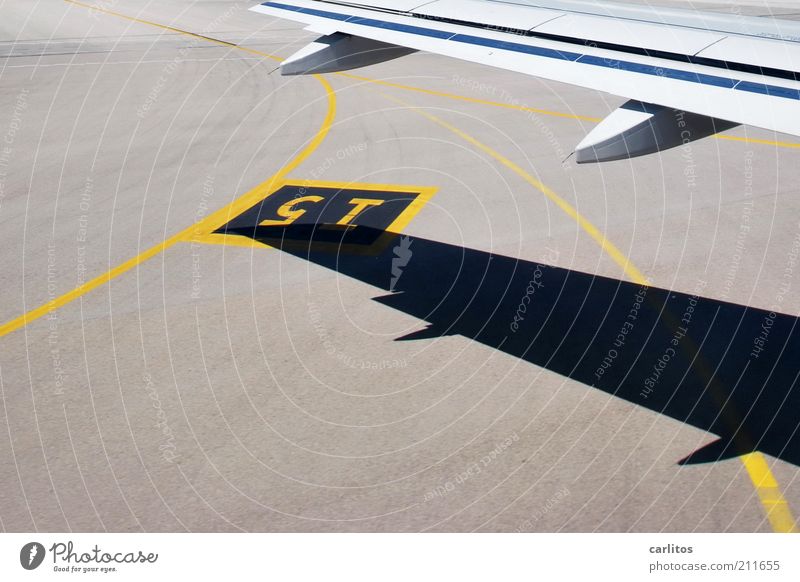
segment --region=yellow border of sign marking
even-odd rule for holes
[[[552,190],[509,159],[447,122],[421,109],[389,95],[383,95],[388,99],[405,107],[453,133],[511,170],[542,193],[568,215],[619,265],[630,279],[641,285],[649,285],[649,281],[616,246],[603,235],[600,230],[584,217],[570,204]],[[754,487],[773,530],[780,533],[797,533],[798,531],[792,511],[783,495],[764,455],[759,452],[753,452],[739,457]]]
[[[221,224],[201,230],[201,226],[208,226],[201,222],[189,237],[181,240],[195,244],[208,244],[229,245],[250,248],[276,248],[269,244],[258,241],[244,235],[213,233],[220,227],[285,186],[329,188],[333,189],[384,192],[388,191],[418,194],[415,198],[395,219],[371,245],[324,243],[313,243],[314,250],[318,250],[360,255],[372,255],[380,253],[388,244],[393,239],[403,231],[424,206],[438,191],[437,187],[353,182],[313,180],[281,180],[273,183],[273,188],[257,200]],[[286,241],[283,245],[288,247],[307,248],[303,242]]]
[[[247,208],[259,200],[264,191],[270,191],[274,183],[281,181],[287,174],[295,169],[317,149],[331,129],[336,113],[336,99],[335,92],[328,81],[322,76],[314,75],[315,79],[321,83],[326,92],[327,110],[324,120],[312,140],[291,160],[287,163],[273,176],[249,191],[232,203],[214,212],[201,221],[161,242],[123,263],[64,294],[0,326],[0,338],[53,311],[60,308],[132,269],[177,243],[183,241],[199,228],[206,228],[210,225],[217,224],[216,228],[226,223],[230,218],[241,212],[240,208]],[[202,36],[126,16],[102,9],[96,8],[71,0],[64,1],[160,28],[178,32],[206,40],[213,40]],[[279,59],[271,55],[247,48],[247,52],[253,52],[272,59]],[[241,47],[229,44],[230,48],[245,50]]]
[[[508,109],[562,118],[598,123],[603,120],[601,118],[534,108],[516,104],[499,102],[466,96],[452,93],[426,89],[414,86],[407,85],[340,72],[335,74],[342,77],[373,84],[455,100],[483,105],[492,107]],[[720,134],[710,136],[717,139],[792,149],[800,149],[800,143],[777,141]]]

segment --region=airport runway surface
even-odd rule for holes
[[[800,140],[745,127],[657,155],[599,165],[577,165],[567,156],[587,132],[623,99],[421,53],[344,74],[290,78],[273,71],[279,62],[315,37],[292,23],[255,15],[243,1],[7,0],[0,3],[0,394],[0,529],[17,531],[792,531],[800,508],[797,363],[800,271]],[[752,2],[693,3],[714,10],[797,16],[790,2]],[[301,206],[308,213],[286,228],[253,229],[260,220],[289,221]],[[310,234],[303,221],[326,224]]]

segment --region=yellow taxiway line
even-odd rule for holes
[[[564,213],[577,222],[580,227],[619,265],[627,276],[634,281],[641,284],[649,284],[643,273],[635,267],[631,261],[595,226],[567,201],[539,180],[515,163],[460,129],[420,108],[415,107],[401,100],[389,95],[383,95],[388,99],[409,109],[451,132],[514,172],[525,181],[533,186],[559,207]]]
[[[449,131],[492,158],[499,163],[512,171],[543,194],[578,224],[582,230],[590,236],[610,258],[621,267],[626,276],[637,284],[649,286],[649,282],[643,273],[595,226],[567,201],[521,167],[501,154],[450,123],[420,108],[414,106],[392,96],[383,95],[388,99],[426,118],[437,125]],[[773,530],[779,533],[794,533],[798,532],[790,506],[783,495],[764,455],[759,452],[752,452],[739,457],[753,485]]]
[[[354,80],[425,94],[444,98],[489,106],[514,110],[525,112],[557,117],[579,120],[595,123],[601,122],[601,118],[587,116],[542,109],[534,108],[522,105],[511,103],[506,103],[487,100],[451,93],[433,90],[376,79],[369,78],[347,73],[339,72],[337,75]]]
[[[260,200],[316,150],[328,134],[333,123],[336,113],[336,99],[335,92],[328,81],[322,76],[314,75],[315,79],[321,83],[327,95],[327,111],[321,126],[310,142],[291,160],[274,175],[258,185],[230,204],[214,212],[199,222],[170,237],[104,273],[28,312],[0,326],[0,338],[11,333],[88,293],[127,272],[179,242],[191,241],[196,232],[207,232],[223,225],[235,216]],[[204,40],[215,41],[203,36],[103,9],[72,0],[65,0],[66,2],[152,26]],[[257,54],[269,59],[281,60],[273,55],[220,42],[231,48]]]
[[[293,170],[317,149],[330,130],[336,113],[336,96],[330,84],[322,76],[314,75],[325,89],[328,101],[328,110],[321,126],[309,144],[294,158],[273,176],[260,184],[229,205],[213,213],[203,220],[174,235],[101,275],[1,326],[0,337],[10,333],[80,297],[132,269],[180,241],[191,241],[192,237],[223,225],[234,216],[260,200]],[[576,222],[623,270],[628,277],[639,284],[648,284],[647,279],[615,245],[569,203],[519,166],[466,133],[435,116],[390,97],[394,101],[402,104],[462,138],[517,174],[540,191]],[[787,502],[783,496],[764,456],[756,451],[740,457],[764,507],[774,532],[797,532],[795,521]],[[417,92],[482,104],[596,122],[594,118],[505,104],[349,75],[344,75],[356,79]],[[122,18],[279,61],[279,57],[244,47],[101,8],[73,0],[64,0],[69,3]],[[724,136],[719,138],[784,147],[800,147],[800,144]]]
[[[372,84],[449,99],[493,107],[514,110],[542,115],[596,123],[601,122],[602,118],[543,109],[533,108],[515,103],[507,103],[471,97],[459,94],[427,89],[419,87],[376,79],[341,72],[336,74],[346,78]],[[781,148],[800,149],[800,143],[769,140],[721,134],[716,134],[711,137],[722,140],[772,146]]]

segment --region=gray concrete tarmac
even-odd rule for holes
[[[616,97],[421,53],[340,75],[282,78],[270,56],[287,57],[314,37],[295,24],[253,14],[242,1],[105,0],[89,3],[7,0],[0,5],[0,348],[0,527],[5,531],[774,531],[800,511],[800,443],[796,438],[800,227],[798,138],[745,127],[652,157],[579,167],[567,156],[594,124],[624,101]],[[174,239],[223,208],[234,218],[252,206],[237,201],[291,164],[285,178],[302,188],[374,185],[435,194],[412,213],[396,216],[403,231],[378,252],[303,248],[303,231],[286,230],[300,245],[275,248],[241,233]],[[791,14],[791,3],[735,3],[747,14]],[[782,500],[770,520],[761,495]],[[693,6],[726,11],[732,3],[697,3]]]

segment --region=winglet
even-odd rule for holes
[[[578,164],[617,160],[636,157],[680,146],[731,128],[738,124],[705,116],[652,104],[630,100],[614,111],[595,127],[576,147],[576,160]]]

